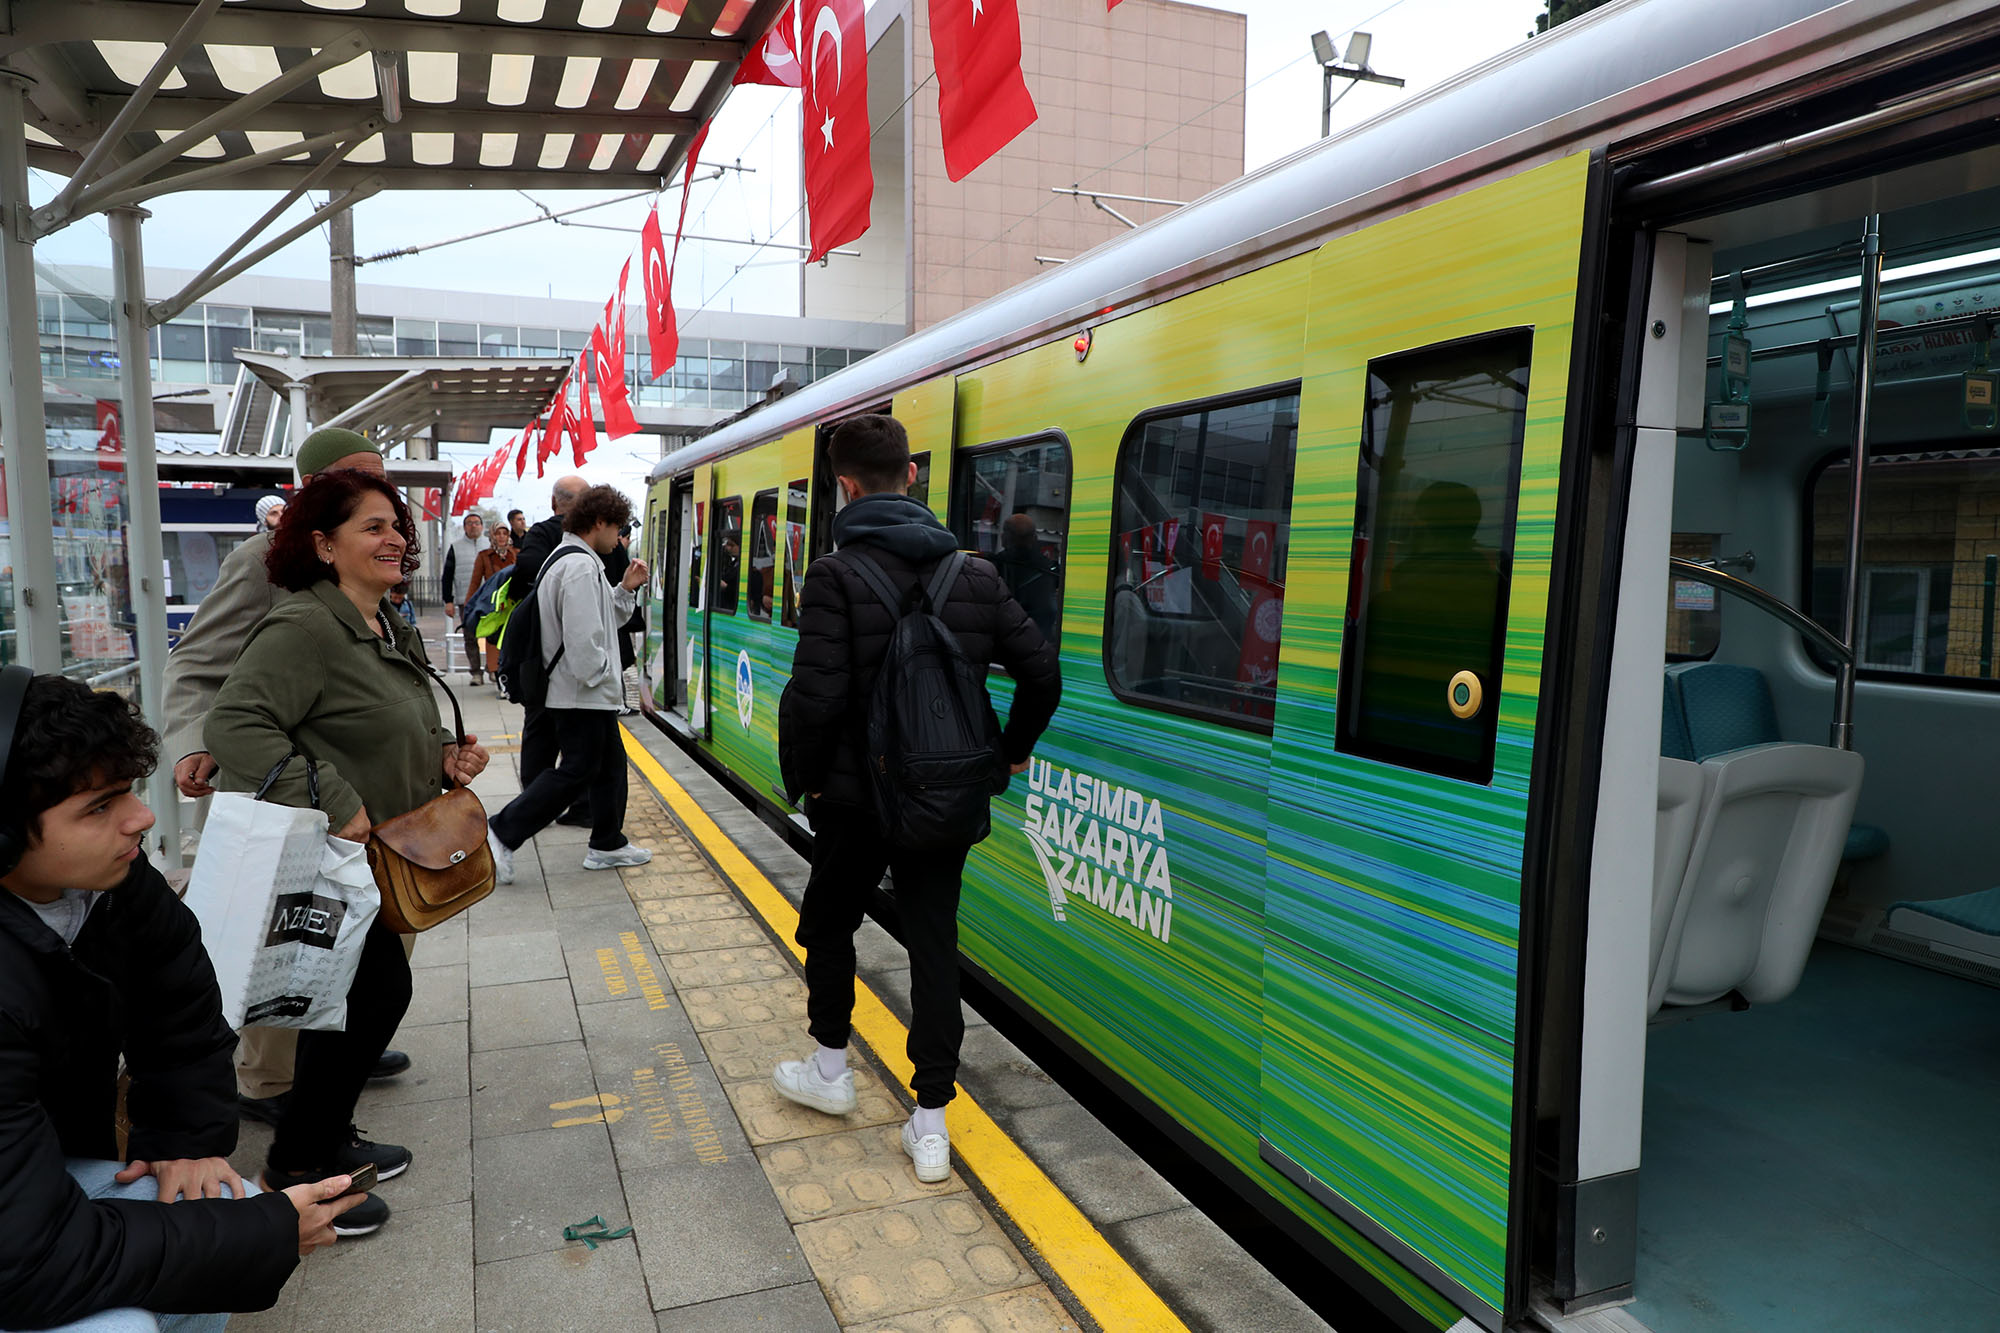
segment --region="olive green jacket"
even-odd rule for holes
[[[379,823],[420,806],[443,791],[443,746],[450,740],[423,664],[428,662],[418,633],[383,603],[396,643],[384,643],[332,580],[286,596],[256,627],[208,713],[204,743],[221,770],[213,783],[219,790],[252,791],[293,748],[317,760],[320,803],[336,831],[365,806],[371,823]],[[293,806],[310,806],[305,764],[294,759],[271,792],[271,799]]]

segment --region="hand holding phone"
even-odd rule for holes
[[[352,1195],[365,1194],[371,1191],[378,1184],[378,1166],[372,1162],[364,1165],[352,1173],[348,1187],[334,1198],[345,1198]]]

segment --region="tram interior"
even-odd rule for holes
[[[1674,228],[1713,245],[1706,433],[1679,439],[1672,499],[1672,555],[1751,582],[1840,637],[1845,594],[1862,231],[1878,209],[1884,265],[1861,544],[1853,757],[1828,744],[1836,705],[1835,656],[1775,611],[1703,583],[1686,565],[1671,569],[1653,932],[1654,982],[1647,1050],[1634,1315],[1655,1331],[1988,1329],[2000,1324],[2000,1141],[2000,852],[1991,773],[2000,725],[2000,418],[1987,368],[2000,333],[2000,164],[1982,152]],[[1748,382],[1731,383],[1721,363],[1746,342]],[[1747,430],[1715,432],[1741,403],[1748,406]]]

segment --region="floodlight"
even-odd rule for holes
[[[1335,63],[1336,56],[1333,44],[1328,34],[1323,30],[1314,33],[1311,38],[1313,50],[1317,61],[1323,66]]]
[[[1367,67],[1372,44],[1372,34],[1357,31],[1351,35],[1348,43],[1345,60],[1348,65],[1363,69]]]

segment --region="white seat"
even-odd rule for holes
[[[1701,765],[1689,761],[1663,757],[1659,760],[1653,902],[1648,977],[1656,984],[1660,974],[1660,961],[1685,879],[1685,874],[1697,833],[1705,784]],[[1659,1007],[1657,985],[1652,992],[1651,1008]]]
[[[1865,766],[1859,754],[1817,746],[1777,742],[1730,752],[1702,762],[1703,792],[1699,822],[1680,891],[1659,943],[1650,1007],[1707,1003],[1735,991],[1752,1003],[1771,1003],[1787,997],[1798,983],[1839,864]]]

